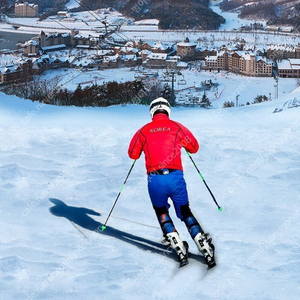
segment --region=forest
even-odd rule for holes
[[[128,104],[145,104],[149,103],[154,99],[161,96],[171,102],[171,87],[167,84],[162,85],[160,84],[146,83],[139,80],[125,82],[121,83],[114,81],[107,82],[99,85],[95,84],[83,87],[80,83],[74,91],[71,91],[60,85],[60,78],[58,77],[49,80],[42,80],[36,77],[32,81],[26,80],[23,81],[25,82],[9,84],[1,90],[8,95],[15,95],[21,98],[29,99],[33,101],[38,101],[42,103],[61,106],[98,107],[104,107],[113,105]]]

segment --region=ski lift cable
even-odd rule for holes
[[[81,1],[79,1],[75,0],[76,3],[84,9],[95,18],[99,21],[102,22],[104,22],[102,21],[106,19],[105,18],[101,19],[100,15],[97,15],[99,14],[93,12],[90,7],[89,7],[86,5],[81,4]]]
[[[112,33],[118,36],[123,40],[127,42],[128,41],[134,41],[130,39],[126,36],[126,35],[122,33],[123,36],[121,36],[121,34],[115,31],[115,32]],[[109,26],[111,26],[110,24]]]
[[[101,19],[100,15],[96,13],[93,12],[90,7],[86,5],[82,5],[80,1],[76,0],[75,1],[76,3],[84,9],[86,9],[89,14],[90,14],[99,21],[103,24],[108,27],[112,27],[113,26],[103,22],[104,19],[105,21],[105,18]],[[117,35],[123,40],[128,42],[129,38],[127,38],[124,34],[125,38],[121,36],[121,35],[116,32],[113,33]]]

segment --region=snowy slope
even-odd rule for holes
[[[66,8],[69,9],[75,8],[81,6],[77,3],[81,3],[79,1],[71,0],[69,0],[67,4],[66,3]]]
[[[239,13],[240,12],[226,12],[221,10],[219,6],[219,3],[223,1],[213,1],[215,2],[211,2],[211,7],[210,7],[212,10],[226,19],[226,23],[221,25],[219,29],[220,30],[231,30],[240,28],[242,26],[246,26],[258,20],[253,20],[252,18],[246,19],[242,19],[238,17]],[[263,20],[259,20],[259,22],[265,25],[267,21]]]
[[[129,140],[137,129],[149,120],[148,107],[132,106],[101,108],[85,108],[45,106],[0,93],[0,213],[0,298],[5,300],[18,299],[63,299],[67,300],[98,299],[243,299],[298,299],[300,294],[299,206],[300,144],[300,108],[286,109],[278,113],[273,113],[276,107],[282,107],[286,101],[300,96],[300,91],[296,92],[277,101],[239,108],[206,110],[178,108],[172,110],[172,117],[190,128],[201,144],[200,152],[193,157],[223,209],[219,212],[187,156],[182,154],[192,209],[206,231],[210,232],[216,246],[218,266],[204,277],[206,271],[184,226],[173,217],[181,236],[189,242],[191,255],[190,265],[178,271],[175,256],[164,252],[160,245],[161,234],[147,194],[146,177],[143,158],[137,162],[104,233],[94,232],[105,220],[132,163],[126,154]]]

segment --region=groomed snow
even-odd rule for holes
[[[298,300],[300,292],[299,210],[300,140],[300,125],[299,108],[286,109],[276,114],[273,109],[283,107],[287,100],[300,99],[300,91],[296,91],[278,100],[262,104],[229,109],[172,108],[172,118],[188,126],[200,142],[200,152],[192,156],[224,211],[219,212],[191,162],[183,151],[182,155],[192,210],[206,231],[210,232],[216,247],[217,267],[207,274],[196,249],[182,223],[174,217],[174,210],[170,210],[182,238],[190,243],[190,265],[178,271],[176,257],[164,252],[160,246],[161,234],[148,197],[143,157],[138,160],[121,195],[106,229],[103,233],[93,233],[105,221],[130,167],[132,162],[127,156],[128,143],[137,129],[149,120],[148,107],[134,105],[103,108],[84,108],[47,106],[0,93],[0,196],[1,228],[0,251],[0,298],[4,300],[45,299],[81,300],[86,299],[134,299],[222,299]]]

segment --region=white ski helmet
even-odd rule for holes
[[[150,103],[150,115],[152,119],[154,115],[157,112],[166,112],[170,118],[171,107],[168,101],[165,99],[161,97],[158,98],[154,100]]]

